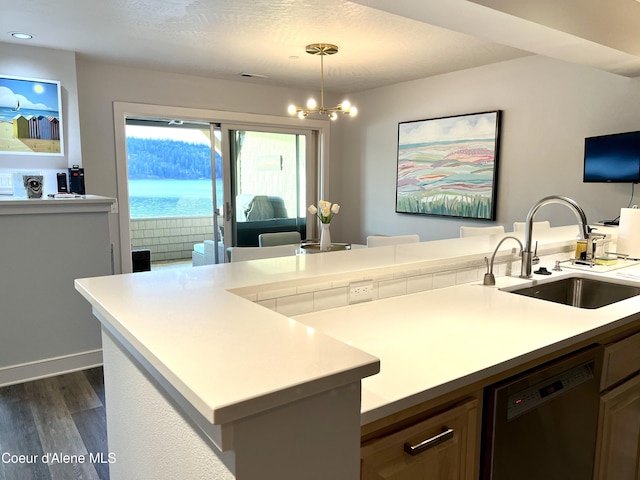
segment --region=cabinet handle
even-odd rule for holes
[[[442,428],[442,432],[417,444],[413,445],[407,442],[404,443],[404,451],[410,455],[414,456],[427,450],[450,439],[454,437],[454,430],[445,426]]]

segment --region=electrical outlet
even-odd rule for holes
[[[349,304],[361,303],[373,300],[373,280],[364,280],[357,282],[353,282],[349,284]]]

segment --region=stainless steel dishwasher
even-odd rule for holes
[[[598,345],[549,363],[487,388],[485,392],[485,409],[482,478],[488,480],[592,480],[599,407],[599,379],[601,371],[603,349]]]

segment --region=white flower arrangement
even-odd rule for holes
[[[312,214],[317,216],[323,224],[329,224],[334,216],[338,213],[340,209],[340,205],[336,203],[332,204],[332,203],[324,200],[320,200],[318,209],[313,205],[308,206],[308,212]]]

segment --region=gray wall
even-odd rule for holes
[[[509,230],[512,223],[523,219],[531,205],[542,196],[555,193],[568,195],[583,204],[591,221],[614,217],[630,202],[630,185],[586,185],[581,182],[583,140],[585,136],[640,129],[640,79],[631,79],[538,56],[519,59],[349,95],[361,111],[357,118],[340,118],[331,128],[330,200],[344,206],[331,226],[335,241],[363,242],[366,235],[374,233],[419,233],[423,240],[458,236],[459,225],[486,225],[480,221],[395,214],[396,134],[398,122],[497,109],[503,110],[497,221]],[[113,197],[117,196],[113,114],[113,101],[120,101],[278,115],[285,115],[284,109],[290,102],[298,103],[313,92],[265,86],[254,80],[226,81],[77,60],[71,53],[46,49],[21,47],[0,43],[0,54],[10,53],[14,63],[8,73],[21,75],[20,65],[51,64],[51,72],[38,72],[31,67],[28,73],[62,80],[68,93],[66,109],[69,115],[67,132],[69,151],[81,145],[88,192]],[[548,217],[555,225],[572,223],[573,217],[561,207],[550,206],[540,212],[540,218]],[[78,102],[72,97],[76,70]],[[117,222],[112,220],[113,238],[118,239]],[[74,122],[81,126],[81,138],[74,126]],[[76,104],[79,112],[77,120],[73,116]],[[75,156],[68,160],[77,163]]]
[[[0,172],[8,172],[27,169],[38,169],[47,174],[45,178],[45,193],[56,192],[55,171],[65,171],[68,166],[82,163],[81,148],[80,126],[78,112],[78,96],[75,57],[75,53],[52,49],[28,47],[0,42],[0,73],[6,75],[60,81],[61,85],[64,150],[64,156],[41,156],[4,154],[0,155]]]
[[[85,368],[101,363],[101,344],[99,323],[91,313],[91,307],[74,288],[74,279],[111,274],[111,252],[108,235],[108,205],[87,205],[80,201],[71,205],[47,205],[37,201],[29,206],[0,205],[0,303],[2,310],[0,317],[0,386],[73,370]]]
[[[77,63],[80,115],[82,126],[83,160],[87,173],[87,186],[93,193],[110,196],[116,196],[114,128],[113,119],[113,101],[215,110],[286,116],[286,108],[289,103],[299,102],[312,93],[262,85],[255,79],[228,81],[90,62],[78,59]]]
[[[117,197],[113,112],[113,102],[127,102],[234,112],[287,116],[286,107],[291,103],[299,103],[316,92],[260,85],[260,81],[255,79],[228,81],[83,61],[79,59],[77,65],[80,113],[82,128],[82,144],[83,162],[86,172],[87,192],[112,197]],[[119,228],[116,222],[112,222],[112,237],[116,243],[119,236]],[[119,249],[116,248],[116,265],[119,266]]]
[[[331,200],[342,204],[343,208],[332,224],[332,238],[360,243],[371,233],[396,234],[418,233],[423,240],[458,237],[460,225],[504,224],[508,232],[514,221],[522,221],[535,201],[549,194],[564,194],[583,204],[590,222],[613,218],[629,203],[631,192],[630,184],[582,184],[583,137],[595,135],[640,129],[640,79],[631,79],[538,56],[519,59],[363,92],[351,97],[361,113],[354,119],[341,119],[341,134],[331,139],[339,141],[339,157],[331,159]],[[479,221],[395,213],[395,190],[397,135],[398,122],[493,110],[503,110],[496,222]],[[553,205],[540,210],[539,219],[547,218],[555,225],[565,225],[576,221],[568,209]],[[640,203],[640,193],[633,202]]]

